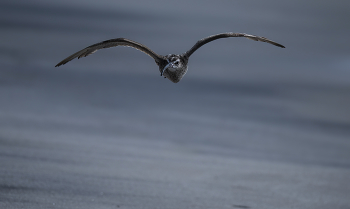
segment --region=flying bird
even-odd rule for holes
[[[228,32],[210,36],[202,39],[198,41],[191,49],[186,52],[182,54],[171,54],[164,56],[158,54],[153,51],[144,45],[128,39],[123,38],[119,38],[107,40],[99,43],[94,44],[83,49],[75,53],[58,63],[55,67],[61,66],[74,59],[77,58],[85,57],[95,52],[100,49],[114,47],[119,46],[123,46],[132,47],[145,53],[154,59],[156,63],[159,67],[160,75],[166,78],[175,83],[178,83],[183,77],[186,73],[188,69],[188,61],[190,56],[198,49],[204,45],[210,42],[221,38],[238,37],[244,37],[255,41],[259,41],[269,43],[282,48],[286,48],[282,45],[277,43],[270,40],[266,38],[247,34],[243,33],[236,33]]]

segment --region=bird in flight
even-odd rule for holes
[[[188,61],[190,56],[198,49],[204,45],[208,43],[217,39],[223,38],[236,37],[244,37],[255,41],[259,41],[269,43],[282,48],[286,48],[282,45],[277,43],[270,40],[266,38],[242,33],[236,33],[228,32],[210,36],[202,39],[198,41],[191,49],[184,53],[179,55],[175,54],[171,54],[164,56],[158,54],[153,51],[144,45],[128,39],[123,38],[119,38],[107,40],[99,43],[94,44],[83,49],[75,53],[58,63],[55,67],[61,66],[74,59],[77,58],[85,57],[95,52],[100,49],[114,47],[119,46],[123,46],[132,47],[145,53],[154,59],[156,63],[159,67],[160,75],[166,78],[175,83],[178,83],[183,77],[186,73],[188,69]]]

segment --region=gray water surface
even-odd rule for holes
[[[179,1],[166,2],[157,0],[137,2],[64,0],[50,2],[37,0],[28,2],[4,0],[0,4],[0,151],[0,208],[220,208],[349,208],[350,180],[350,58],[348,39],[350,35],[348,1],[339,1],[335,4],[325,1],[301,1],[285,2],[268,0],[263,2],[233,1]],[[204,46],[192,55],[187,75],[177,85],[159,76],[158,68],[151,58],[132,48],[120,47],[102,50],[86,58],[75,60],[58,68],[53,67],[61,60],[84,47],[107,39],[123,37],[145,44],[160,55],[186,52],[198,39],[226,31],[246,33],[263,36],[286,46],[284,50],[268,44],[241,38],[221,39]]]

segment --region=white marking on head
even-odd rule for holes
[[[178,66],[181,62],[181,61],[178,57],[176,60],[172,61],[170,61],[167,57],[167,60],[168,64],[164,67],[161,73],[162,76],[163,74],[164,73],[166,69],[168,69],[172,71],[174,71],[176,67],[177,68],[180,66]]]
[[[176,67],[180,62],[180,59],[176,59],[176,60],[172,62]]]

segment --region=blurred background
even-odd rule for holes
[[[350,64],[349,36],[350,2],[345,0],[331,1],[197,1],[191,0],[161,1],[65,0],[55,1],[33,0],[29,1],[1,0],[0,6],[0,208],[319,208],[348,208],[350,188]],[[179,83],[175,84],[159,76],[159,70],[153,59],[134,49],[127,47],[119,47],[101,50],[86,58],[74,60],[58,68],[53,67],[64,58],[92,44],[109,39],[123,37],[142,43],[161,55],[182,53],[190,49],[199,39],[222,32],[238,32],[262,36],[286,46],[284,50],[271,45],[242,38],[219,39],[202,47],[191,56],[188,73]]]

